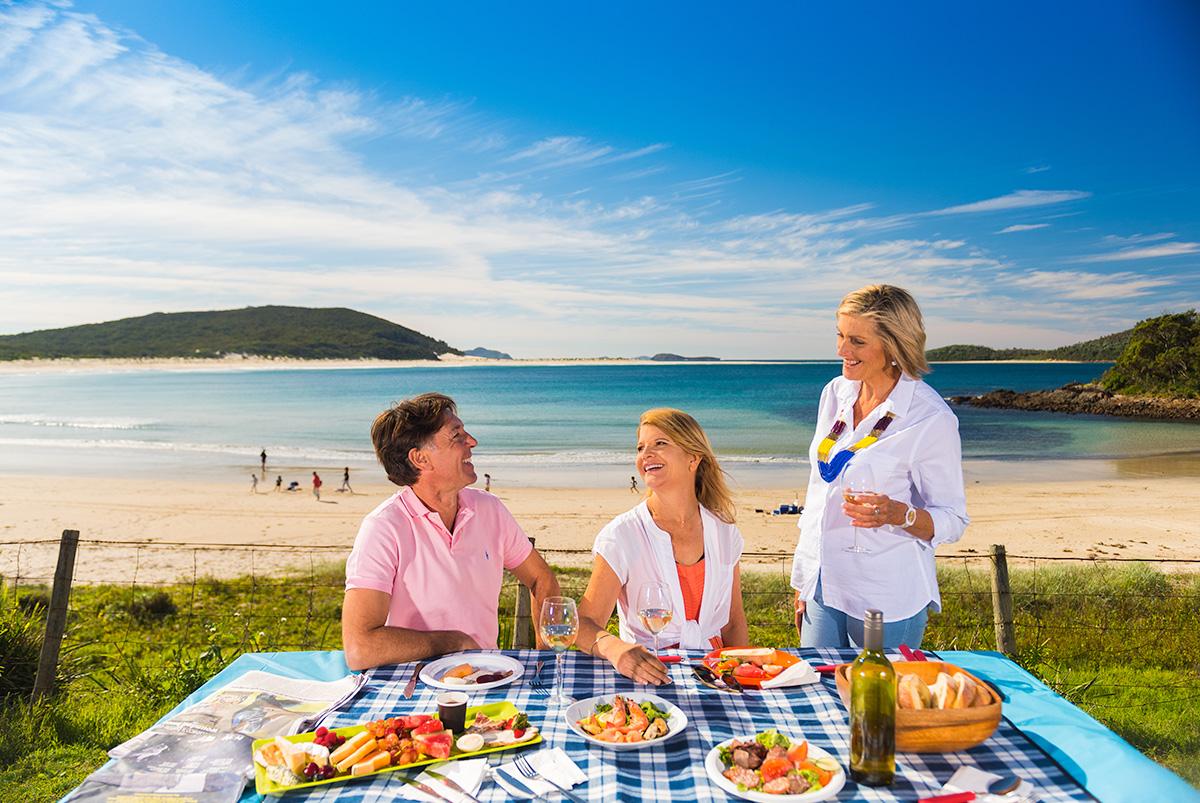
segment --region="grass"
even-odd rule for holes
[[[55,800],[104,762],[106,751],[144,729],[242,652],[340,648],[341,565],[330,565],[299,575],[272,578],[202,579],[193,584],[147,588],[107,585],[74,588],[59,692],[47,702],[30,708],[20,689],[31,681],[29,631],[39,632],[46,589],[32,588],[0,595],[0,688],[12,692],[0,705],[0,800]],[[1053,566],[1011,571],[1019,663],[1151,757],[1200,787],[1200,630],[1200,575],[1168,575],[1140,563],[1117,566]],[[936,649],[994,649],[989,577],[982,571],[947,564],[940,572],[944,611],[931,617],[925,644]],[[752,643],[794,646],[790,589],[783,573],[746,572],[743,583]],[[506,586],[501,599],[501,644],[510,644],[515,588]],[[587,583],[588,569],[558,569],[565,593],[578,597]]]

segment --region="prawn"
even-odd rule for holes
[[[602,741],[616,743],[623,741],[624,734],[614,728],[606,728],[595,734],[595,739]]]
[[[614,698],[614,703],[611,710],[602,715],[598,716],[598,720],[604,724],[616,728],[623,728],[626,724],[626,701],[617,694]]]
[[[628,716],[626,731],[634,731],[640,734],[648,728],[649,724],[649,720],[646,714],[638,704],[630,700],[626,700],[625,703],[628,709],[629,717]]]

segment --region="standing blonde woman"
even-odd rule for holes
[[[796,624],[802,647],[861,647],[864,613],[872,607],[883,611],[885,646],[921,645],[929,608],[941,609],[933,550],[938,546],[959,540],[967,523],[957,418],[937,392],[919,378],[929,370],[924,354],[925,334],[919,306],[907,291],[890,285],[872,285],[846,295],[837,311],[837,354],[842,360],[842,373],[823,388],[809,457],[812,465],[790,583],[796,591]],[[846,501],[847,473],[868,477],[872,493],[859,493]]]
[[[744,542],[734,522],[734,506],[722,472],[707,436],[693,417],[679,410],[660,408],[642,414],[637,432],[636,468],[647,490],[646,501],[611,521],[598,535],[594,547],[594,566],[589,585],[579,605],[580,625],[577,647],[609,662],[622,674],[640,683],[669,683],[665,667],[647,648],[655,638],[638,620],[637,604],[642,587],[659,581],[668,586],[674,617],[658,637],[661,644],[708,650],[724,645],[745,645],[748,634],[741,594],[739,562]],[[605,628],[615,606],[619,609],[620,637],[612,636]]]

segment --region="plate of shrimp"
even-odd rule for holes
[[[592,744],[618,751],[642,749],[660,744],[681,732],[688,724],[687,718],[681,709],[661,697],[641,693],[596,696],[579,701],[566,708],[565,717],[572,731]]]

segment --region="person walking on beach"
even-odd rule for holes
[[[348,466],[344,468],[342,487],[339,488],[339,492],[349,492],[353,495],[353,491],[350,485],[349,478],[350,475]]]
[[[342,625],[345,662],[354,671],[459,651],[498,648],[498,599],[506,568],[531,591],[533,611],[540,611],[544,599],[561,594],[555,575],[498,497],[470,487],[478,478],[470,456],[478,442],[466,431],[453,400],[443,394],[427,393],[399,403],[378,415],[370,430],[376,455],[389,480],[400,489],[364,518],[346,564]]]
[[[639,491],[637,480],[636,476],[631,476],[631,482],[630,489],[631,493],[638,493]]]
[[[957,418],[938,392],[919,378],[929,370],[924,351],[926,337],[919,307],[909,292],[891,285],[872,285],[847,294],[837,310],[837,355],[842,359],[841,374],[827,384],[821,394],[814,437],[809,448],[811,469],[790,582],[795,591],[795,622],[802,647],[861,647],[867,609],[883,611],[886,648],[921,645],[929,610],[941,610],[934,549],[959,540],[968,524]]]
[[[484,478],[485,476],[485,489],[484,487],[485,492],[490,492],[490,488],[491,480],[490,474],[485,473]]]
[[[320,489],[323,483],[317,472],[313,470],[312,475],[312,481],[313,493],[317,501],[320,501]]]
[[[274,488],[275,492],[281,491],[282,485],[282,476],[278,474],[275,484]]]
[[[261,472],[265,480],[265,474],[267,459],[267,454],[264,447],[260,454],[261,468]]]
[[[253,494],[257,493],[258,475],[252,473],[251,475],[252,481],[250,491]]]

